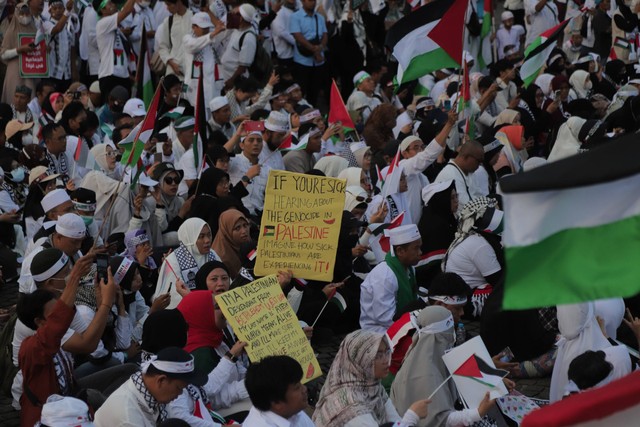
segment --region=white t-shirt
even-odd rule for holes
[[[98,75],[99,78],[107,77],[112,75],[118,77],[125,78],[129,77],[127,54],[122,43],[122,34],[118,35],[118,15],[114,14],[110,16],[100,18],[96,25],[96,36],[100,58],[100,65]]]
[[[254,33],[245,35],[242,41],[242,46],[240,46],[240,40],[244,33],[253,32],[250,27],[243,31],[235,30],[232,36],[221,59],[222,68],[221,68],[223,80],[229,80],[239,66],[244,66],[248,67],[252,64],[255,57],[257,42],[257,37]],[[245,72],[245,77],[249,72]]]
[[[481,236],[475,234],[468,237],[461,243],[453,249],[449,255],[445,268],[445,272],[452,272],[457,274],[462,277],[473,290],[488,283],[485,278],[501,270],[501,267],[498,261],[494,250],[485,239]]]

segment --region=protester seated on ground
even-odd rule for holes
[[[199,372],[194,368],[193,357],[183,350],[176,347],[169,347],[159,351],[157,355],[143,364],[141,372],[136,373],[110,396],[95,415],[95,426],[100,427],[109,427],[119,425],[126,425],[146,427],[155,427],[157,423],[164,421],[168,416],[167,405],[181,394],[184,388],[191,384],[198,386],[204,385],[207,381],[206,373]]]
[[[42,408],[41,417],[39,421],[36,425],[40,426],[57,427],[63,427],[71,425],[85,427],[93,427],[92,416],[88,405],[83,401],[74,397],[64,396],[57,394],[52,394],[47,399]]]
[[[250,227],[248,219],[239,211],[232,208],[221,213],[219,219],[219,226],[212,247],[227,267],[232,280],[238,275],[242,265],[239,252],[241,244],[251,241],[249,231]]]
[[[155,290],[158,279],[158,267],[153,256],[153,249],[146,231],[142,229],[128,231],[124,236],[124,244],[125,248],[122,255],[131,260],[137,262],[140,275],[142,280],[142,284],[139,291],[148,306],[152,305],[150,300]]]
[[[171,302],[167,308],[175,308],[182,299],[177,289],[177,279],[182,280],[188,289],[195,289],[195,276],[200,267],[208,261],[221,260],[211,247],[213,240],[210,228],[204,220],[197,218],[189,218],[180,227],[178,231],[178,237],[180,241],[180,246],[165,258],[160,270],[159,279],[154,297],[154,299],[168,292],[171,296]]]
[[[402,419],[379,381],[388,374],[391,351],[388,340],[384,334],[363,330],[358,330],[348,335],[342,342],[329,371],[312,418],[318,427],[338,425],[347,427],[358,426],[376,426],[388,422],[399,422],[399,426],[416,426],[420,419],[427,416],[429,400],[422,396],[407,409]]]
[[[147,198],[147,202],[151,204],[155,204],[155,221],[153,221],[154,228],[152,236],[152,247],[163,247],[174,246],[178,244],[177,231],[184,221],[186,219],[191,207],[191,202],[178,196],[178,187],[184,176],[183,170],[176,169],[172,163],[164,162],[154,166],[150,177],[159,184]]]
[[[422,310],[417,319],[418,332],[414,335],[412,345],[407,354],[404,362],[393,383],[391,391],[391,399],[397,408],[401,411],[409,407],[413,400],[431,395],[448,377],[448,371],[442,359],[446,350],[452,347],[455,342],[454,328],[455,324],[451,312],[443,307],[431,306]],[[455,404],[458,394],[453,381],[446,381],[445,385],[433,395],[425,425],[470,425],[481,420],[494,405],[495,399],[491,400],[487,392],[479,407],[455,411]],[[508,388],[512,388],[516,385],[506,378],[504,381]]]
[[[556,342],[559,332],[555,306],[537,309],[521,310],[503,310],[502,305],[504,293],[504,279],[495,286],[485,303],[480,320],[480,334],[490,354],[500,354],[500,358],[504,357],[503,352],[508,349],[513,355],[513,359],[509,360],[505,359],[509,364],[500,367],[510,371],[512,378],[530,378],[545,377],[551,374],[557,353]]]
[[[613,346],[597,351],[588,350],[571,361],[568,371],[568,381],[565,387],[564,396],[575,394],[591,388],[595,388],[603,386],[627,375],[633,371],[630,358],[626,346],[622,345]]]
[[[465,312],[476,317],[480,315],[485,301],[494,286],[499,282],[503,275],[504,259],[500,242],[500,237],[497,233],[501,232],[503,212],[497,208],[497,201],[491,198],[479,197],[466,204],[461,211],[455,240],[451,244],[442,262],[443,271],[456,273],[461,276],[473,291],[472,299]]]

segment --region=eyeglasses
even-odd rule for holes
[[[409,147],[408,151],[409,150],[417,152],[423,152],[426,147],[427,146],[423,144],[421,145],[416,145],[412,147]]]
[[[174,177],[166,177],[165,176],[164,181],[167,185],[178,184],[181,182],[181,178],[177,177],[173,178]]]
[[[107,157],[113,157],[113,158],[117,157],[118,153],[119,152],[113,151],[109,151],[111,152],[106,152],[105,155]]]

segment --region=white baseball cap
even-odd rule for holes
[[[214,27],[209,15],[207,13],[203,12],[197,12],[199,13],[195,13],[192,17],[192,25],[195,25],[201,28],[206,29]]]
[[[132,117],[142,117],[146,115],[146,112],[144,103],[141,99],[137,98],[130,98],[125,104],[123,108],[123,113],[128,115]]]

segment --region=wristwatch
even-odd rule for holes
[[[225,356],[229,358],[231,362],[237,362],[238,358],[232,354],[230,353],[232,352],[228,351],[225,354]]]
[[[251,184],[252,182],[252,181],[248,176],[244,175],[241,178],[241,179],[244,183]]]

